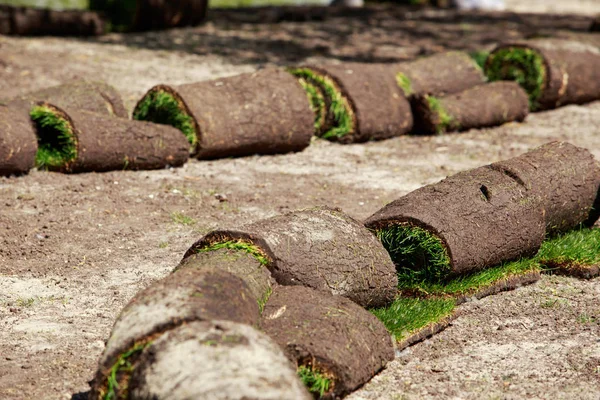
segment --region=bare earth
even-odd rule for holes
[[[344,146],[317,140],[303,153],[202,162],[192,161],[179,170],[68,175],[35,171],[25,177],[0,180],[0,399],[71,399],[86,391],[116,315],[136,292],[168,274],[196,238],[214,227],[231,227],[293,209],[325,204],[340,207],[354,217],[364,218],[398,196],[459,171],[510,157],[552,140],[565,140],[587,148],[600,158],[600,102],[531,115],[525,123],[436,137],[401,137],[383,142]],[[338,19],[328,22],[257,24],[212,21],[197,29],[130,35],[111,35],[97,40],[16,38],[0,37],[0,98],[78,78],[103,79],[121,90],[130,109],[145,90],[158,83],[181,83],[220,77],[253,70],[264,63],[285,64],[329,59],[395,61],[450,48],[472,49],[492,46],[494,42],[542,33],[600,43],[600,36],[584,33],[582,17],[567,17],[573,28],[549,29],[544,18],[533,24],[510,20],[432,22],[427,12],[402,21],[376,13],[361,19]],[[349,399],[600,399],[600,280],[582,281],[568,278],[545,277],[535,285],[463,305],[462,314],[448,330],[406,350],[378,376]],[[595,1],[569,1],[589,8],[590,13],[599,11]],[[538,1],[536,7],[543,3],[559,6],[568,2]],[[228,201],[220,202],[215,195],[225,195]]]

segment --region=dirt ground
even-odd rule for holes
[[[397,138],[383,142],[344,146],[317,140],[304,152],[288,155],[239,158],[205,162],[192,161],[178,170],[69,175],[35,171],[24,177],[0,180],[0,399],[82,399],[117,314],[136,292],[168,274],[189,246],[204,233],[216,227],[231,227],[293,209],[318,205],[338,206],[356,218],[365,218],[394,198],[459,171],[513,156],[552,140],[565,140],[587,148],[600,158],[600,102],[531,115],[525,123],[443,136]],[[477,49],[505,39],[536,36],[574,37],[600,45],[600,36],[583,32],[590,20],[583,16],[521,18],[511,14],[480,15],[476,18],[449,12],[367,9],[362,17],[340,16],[323,21],[262,24],[235,21],[218,13],[203,27],[158,33],[111,35],[97,39],[21,38],[0,37],[0,98],[78,78],[103,79],[121,90],[129,107],[153,84],[190,82],[251,71],[266,63],[286,64],[332,60],[394,61],[451,48]],[[600,399],[600,280],[583,281],[567,278],[545,277],[535,285],[466,304],[460,317],[444,332],[399,354],[395,362],[349,399]],[[589,4],[590,12],[597,12],[596,1],[544,2],[544,4]]]

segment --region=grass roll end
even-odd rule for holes
[[[297,375],[312,395],[321,398],[332,391],[333,387],[333,380],[326,374],[321,372],[309,365],[308,366],[302,365],[297,368]]]
[[[42,105],[33,107],[30,112],[30,116],[35,125],[38,138],[38,150],[36,154],[35,164],[37,168],[51,170],[58,170],[63,169],[77,158],[77,141],[71,123],[63,113],[54,107],[47,105]]]

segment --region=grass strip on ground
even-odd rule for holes
[[[600,264],[600,229],[581,228],[547,240],[543,243],[538,253],[535,258],[539,263],[543,271],[550,272],[555,268],[590,267]]]

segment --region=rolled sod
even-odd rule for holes
[[[540,198],[545,215],[546,232],[551,235],[571,230],[582,224],[592,227],[600,215],[600,164],[588,150],[563,142],[551,142],[515,158],[491,164],[492,168],[501,172],[513,179],[535,196]]]
[[[0,176],[20,175],[26,173],[35,166],[35,158],[37,150],[37,140],[34,128],[27,112],[19,108],[8,105],[0,104]]]
[[[341,65],[329,65],[294,68],[288,70],[300,79],[308,94],[316,114],[315,124],[317,136],[344,143],[363,142],[371,140],[381,140],[407,133],[412,129],[413,120],[409,102],[395,83],[393,72],[387,64],[346,63]]]
[[[467,89],[485,82],[485,76],[475,60],[468,53],[452,51],[437,54],[393,66],[397,83],[407,97],[430,95],[437,96],[461,92]]]
[[[248,287],[241,279],[221,270],[203,270],[187,268],[176,272],[138,293],[121,312],[115,323],[100,362],[92,387],[90,399],[104,399],[107,393],[114,391],[115,382],[125,382],[119,385],[121,390],[127,386],[126,382],[129,378],[118,368],[124,355],[133,353],[137,355],[155,338],[176,327],[196,321],[227,320],[257,326],[259,322],[259,308]]]
[[[253,255],[252,246],[241,242],[231,241],[229,242],[221,242],[209,247],[202,248],[200,252],[191,255],[183,260],[176,270],[185,269],[194,269],[203,270],[220,269],[238,277],[244,281],[261,309],[271,293],[272,287],[276,284],[269,271],[266,266],[266,260],[260,256]]]
[[[394,266],[389,256],[377,238],[360,223],[338,210],[325,207],[318,207],[311,209],[301,210],[259,221],[236,230],[219,230],[209,233],[193,245],[185,254],[184,261],[193,255],[224,243],[239,243],[248,247],[250,252],[264,263],[277,283],[283,285],[301,285],[347,297],[363,306],[384,306],[393,300],[397,291],[397,279]]]
[[[291,76],[281,69],[269,68],[255,72],[222,79],[171,87],[164,85],[155,86],[139,101],[133,114],[134,119],[151,121],[157,123],[171,125],[181,130],[188,139],[192,152],[202,159],[210,159],[257,154],[274,154],[301,151],[309,145],[313,132],[314,116],[302,86]]]
[[[112,31],[137,31],[156,30],[187,26],[196,26],[206,18],[208,0],[121,0],[117,1],[111,0],[89,0],[89,9],[101,12],[110,20],[110,26]]]
[[[554,39],[544,39],[504,44],[496,48],[490,55],[486,63],[485,71],[490,80],[512,80],[517,82],[528,92],[531,109],[536,110],[552,109],[567,104],[581,104],[600,99],[600,51],[595,47],[577,42]]]
[[[49,103],[41,103],[33,108],[30,115],[35,124],[38,138],[38,151],[36,157],[36,167],[44,169],[70,173],[94,171],[98,172],[123,169],[142,170],[163,168],[167,166],[180,167],[187,161],[189,155],[187,140],[178,130],[167,126],[118,118],[70,108],[60,108]]]
[[[2,101],[27,109],[28,112],[30,108],[40,102],[47,102],[52,104],[57,107],[88,111],[103,115],[111,115],[127,119],[128,113],[124,105],[121,97],[118,91],[113,87],[103,82],[95,81],[76,80],[71,82],[25,94],[19,97]]]
[[[312,398],[296,374],[295,368],[291,365],[275,342],[263,333],[247,325],[226,321],[215,321],[195,322],[180,326],[152,342],[143,352],[136,366],[131,373],[128,390],[130,400],[152,399],[156,400],[175,399],[207,399],[224,400],[247,399],[268,400],[291,399],[308,400]]]
[[[375,231],[396,265],[400,282],[443,281],[451,276],[479,270],[511,260],[534,255],[540,247],[545,235],[545,220],[540,198],[528,193],[525,188],[508,175],[486,166],[451,176],[438,183],[426,186],[410,193],[389,204],[366,220],[365,225]]]
[[[354,390],[368,381],[390,361],[394,359],[394,349],[390,334],[382,323],[373,315],[348,299],[328,293],[298,286],[280,286],[275,289],[266,305],[261,322],[262,330],[281,346],[288,358],[298,366],[299,371],[305,382],[313,384],[320,379],[322,385],[313,389],[314,393],[326,398],[337,398]]]
[[[78,36],[94,36],[103,34],[106,30],[106,23],[97,13],[83,10],[66,10],[60,11],[48,9],[4,5],[0,5],[0,34],[11,35],[46,35],[63,36],[67,35]]]
[[[514,121],[523,121],[529,113],[528,97],[524,90],[515,82],[494,82],[479,85],[458,93],[452,94],[442,97],[436,97],[431,95],[417,96],[413,98],[413,110],[415,117],[415,133],[443,133],[453,131],[462,131],[471,129],[495,126]]]

